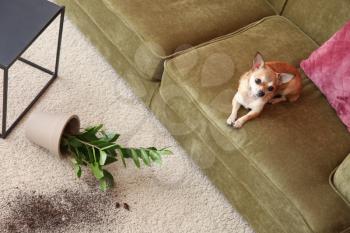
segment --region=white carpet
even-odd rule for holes
[[[83,126],[103,122],[107,129],[121,133],[120,143],[135,146],[146,146],[155,145],[159,147],[170,146],[174,154],[164,160],[163,165],[139,170],[130,162],[125,170],[121,163],[110,166],[109,170],[115,177],[117,187],[106,193],[100,192],[93,177],[86,171],[81,179],[76,178],[69,160],[59,159],[27,141],[24,135],[25,118],[6,140],[0,140],[0,178],[3,182],[0,187],[0,232],[216,232],[220,233],[229,232],[247,233],[252,231],[248,225],[189,159],[185,153],[167,131],[133,94],[127,85],[70,21],[66,20],[65,25],[59,78],[34,107],[32,111],[41,111],[75,113],[80,116]],[[28,66],[18,62],[10,72],[9,121],[19,114],[45,82],[47,77]],[[58,25],[56,21],[24,56],[40,64],[53,68]],[[130,211],[123,208],[123,203],[129,204]],[[116,208],[116,202],[121,204],[121,208]]]

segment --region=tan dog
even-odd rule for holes
[[[253,61],[253,67],[240,78],[238,91],[233,98],[232,103],[233,108],[231,114],[227,120],[227,124],[231,125],[235,128],[241,128],[246,122],[259,116],[262,111],[265,104],[270,103],[275,104],[287,100],[291,102],[296,101],[299,97],[301,92],[302,86],[301,76],[298,70],[293,66],[287,63],[277,61],[265,63],[261,54],[257,53]],[[237,112],[241,106],[242,106],[250,110],[247,114],[237,119]]]

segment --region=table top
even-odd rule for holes
[[[9,68],[16,60],[32,43],[58,15],[61,9],[62,8],[46,0],[0,0],[0,68]]]

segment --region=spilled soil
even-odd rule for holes
[[[1,231],[13,233],[16,232],[49,232],[63,228],[68,225],[89,223],[90,224],[101,222],[104,216],[105,208],[110,208],[114,206],[113,199],[110,194],[101,192],[83,193],[65,190],[49,195],[45,195],[33,193],[21,193],[12,201],[7,203],[7,208],[10,208],[9,216],[4,219],[0,225]]]

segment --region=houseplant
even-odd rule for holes
[[[105,190],[113,185],[113,176],[103,167],[116,161],[117,161],[118,155],[126,167],[125,159],[132,159],[135,165],[140,169],[141,161],[147,166],[151,166],[152,162],[161,163],[161,157],[172,153],[167,149],[158,149],[154,147],[144,148],[132,148],[124,147],[116,143],[117,139],[119,138],[119,134],[113,133],[107,133],[102,129],[104,125],[99,125],[87,128],[82,132],[75,135],[65,134],[63,136],[61,146],[62,146],[62,150],[73,156],[72,160],[77,176],[80,177],[82,172],[81,166],[88,166],[93,174],[99,182],[101,190]]]
[[[108,133],[103,130],[103,124],[87,128],[80,132],[79,130],[80,124],[79,119],[76,115],[58,114],[36,113],[31,115],[27,123],[26,132],[26,136],[35,143],[47,149],[53,153],[61,156],[65,155],[70,156],[73,163],[76,175],[81,178],[82,172],[82,166],[88,167],[99,182],[100,189],[104,191],[113,186],[114,182],[113,176],[105,168],[105,166],[117,161],[119,156],[125,167],[126,165],[125,159],[132,159],[135,165],[139,168],[142,162],[149,167],[153,162],[160,163],[162,156],[171,154],[171,151],[166,148],[158,149],[154,147],[144,148],[131,148],[120,145],[116,142],[120,134],[112,133]]]

